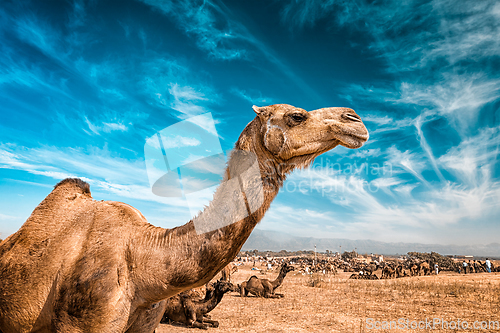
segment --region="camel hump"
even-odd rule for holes
[[[90,189],[90,185],[86,182],[78,178],[66,178],[55,185],[54,190],[60,187],[65,187],[69,189],[71,188],[75,190],[74,192],[78,192],[84,194],[91,194]]]

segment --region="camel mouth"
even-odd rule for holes
[[[333,119],[326,120],[326,123],[330,126],[333,131],[333,134],[342,146],[353,149],[359,148],[369,139],[369,135],[368,131],[362,121],[360,117],[354,113],[347,113],[342,115],[342,118],[346,119],[350,121],[348,124],[344,123],[340,123]]]
[[[346,133],[337,136],[337,140],[339,141],[339,144],[347,148],[354,149],[355,149],[359,148],[363,146],[365,142],[367,142],[369,138],[369,134],[366,130],[366,133]]]
[[[366,134],[353,134],[353,136],[363,141],[364,142],[368,141],[369,137],[368,131]]]

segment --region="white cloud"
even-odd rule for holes
[[[401,96],[393,101],[409,105],[418,105],[428,108],[428,112],[434,112],[440,114],[449,118],[452,124],[459,130],[463,131],[475,125],[477,121],[478,114],[482,107],[500,97],[500,78],[487,78],[484,74],[457,75],[445,74],[443,80],[432,84],[416,84],[405,82],[401,84],[400,92]]]
[[[353,153],[350,156],[354,158],[360,158],[377,157],[381,155],[382,153],[381,149],[379,148],[372,148],[374,149],[369,149],[357,150]]]
[[[177,148],[193,146],[197,146],[201,144],[201,142],[195,138],[185,137],[177,135],[177,136],[165,138],[163,141],[164,149]]]
[[[147,4],[174,18],[187,34],[195,37],[198,47],[207,52],[209,56],[219,60],[229,60],[242,59],[257,62],[261,62],[263,58],[276,66],[281,73],[287,77],[305,93],[309,98],[325,105],[323,98],[300,77],[281,59],[275,53],[270,47],[255,37],[241,21],[235,19],[236,15],[230,9],[220,2],[208,0],[203,1],[191,0],[183,1],[176,4],[167,4],[162,1],[152,0],[142,0]]]
[[[478,134],[463,141],[457,146],[453,147],[445,154],[438,159],[438,163],[459,178],[460,181],[470,187],[477,187],[488,183],[496,165],[499,151],[500,139],[500,127],[482,129]]]
[[[500,20],[498,20],[498,3],[494,1],[469,1],[435,0],[424,2],[415,0],[403,1],[392,0],[381,4],[370,4],[362,0],[345,2],[310,0],[312,1],[286,1],[282,14],[283,21],[290,26],[312,26],[320,19],[333,16],[332,25],[342,25],[346,28],[367,33],[373,41],[369,49],[387,61],[386,71],[399,74],[402,79],[399,87],[385,88],[354,85],[344,91],[340,96],[353,101],[364,99],[373,103],[388,102],[412,107],[419,106],[428,112],[445,116],[456,129],[464,136],[475,125],[482,107],[500,98],[500,79],[491,68],[495,68],[494,59],[500,55]]]
[[[16,219],[17,217],[9,215],[3,214],[0,213],[0,221],[6,221]]]
[[[403,169],[414,176],[423,183],[429,186],[429,184],[422,175],[422,171],[426,169],[426,165],[421,156],[414,152],[406,151],[403,152],[399,150],[393,145],[387,151],[388,158],[390,163],[394,168],[398,167]]]
[[[230,91],[237,96],[249,102],[254,105],[261,106],[263,106],[273,104],[273,102],[272,98],[266,97],[263,96],[261,92],[253,91],[248,91],[235,88],[234,88]]]
[[[244,31],[237,21],[231,20],[231,16],[227,13],[228,9],[222,4],[218,4],[213,1],[206,0],[202,2],[190,0],[186,1],[167,3],[163,1],[151,0],[143,0],[143,2],[153,7],[170,16],[174,17],[177,23],[187,34],[195,37],[198,47],[206,51],[211,57],[224,60],[230,60],[244,58],[247,52],[248,42]]]
[[[188,67],[184,66],[173,60],[167,60],[158,58],[144,64],[144,73],[140,85],[143,92],[148,96],[153,104],[161,108],[169,111],[174,110],[178,112],[177,119],[184,120],[206,113],[211,112],[211,106],[220,102],[220,98],[210,85],[201,83],[204,81],[194,73],[192,73]]]
[[[414,124],[417,130],[417,131],[421,146],[426,153],[428,158],[430,161],[433,168],[435,172],[438,176],[441,181],[445,180],[438,166],[435,158],[430,146],[427,142],[422,130],[422,122],[423,116],[418,116],[414,123]]]
[[[500,182],[490,182],[469,189],[456,184],[448,183],[438,188],[426,188],[417,195],[410,195],[416,185],[395,177],[382,178],[369,182],[356,176],[330,175],[311,178],[310,182],[304,183],[303,188],[308,185],[307,191],[322,189],[321,193],[335,205],[348,209],[349,213],[336,216],[337,230],[335,237],[344,237],[352,239],[361,239],[366,238],[392,242],[396,241],[429,243],[434,242],[446,243],[467,242],[495,242],[496,236],[491,234],[484,238],[479,239],[471,238],[465,231],[461,234],[454,233],[453,238],[440,234],[441,230],[448,228],[454,228],[461,223],[482,219],[488,220],[500,213],[496,200],[500,197]],[[307,220],[308,215],[300,209],[289,207],[288,213],[283,209],[274,213],[275,218],[281,217],[288,229],[296,229],[300,221]],[[390,194],[393,199],[392,203],[381,198],[379,190],[386,194]],[[332,207],[325,216],[331,217],[336,209]],[[485,225],[473,227],[487,230]],[[287,215],[296,214],[295,220]],[[329,223],[322,223],[323,227]],[[295,193],[298,197],[301,193]],[[466,229],[474,226],[470,225]]]
[[[180,207],[187,207],[187,203],[181,198],[164,198],[154,195],[149,185],[144,163],[142,160],[130,161],[116,156],[112,156],[110,152],[96,148],[86,151],[79,148],[62,148],[50,147],[32,148],[22,147],[11,144],[1,144],[0,149],[0,168],[22,170],[34,174],[48,177],[59,180],[69,177],[78,177],[87,181],[93,186],[93,190],[114,194],[122,197],[159,203],[169,206]]]
[[[128,131],[128,126],[124,125],[123,123],[117,122],[103,122],[102,125],[97,125],[91,122],[88,118],[89,117],[85,117],[85,122],[87,123],[89,130],[95,134],[99,135],[103,133],[110,133],[114,131],[118,131],[123,132]]]

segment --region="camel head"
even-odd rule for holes
[[[287,273],[291,271],[294,271],[295,269],[292,265],[285,263],[284,263],[281,269],[285,272],[283,273]]]
[[[334,148],[339,144],[348,148],[360,148],[369,138],[368,132],[361,119],[353,109],[337,107],[324,108],[308,112],[306,110],[285,104],[278,104],[262,107],[252,106],[261,122],[261,132],[263,144],[273,155],[281,160],[294,163],[294,159],[303,166],[319,155]]]
[[[218,280],[215,285],[214,288],[220,292],[222,294],[229,292],[239,292],[239,288],[238,288],[231,283],[229,282]]]

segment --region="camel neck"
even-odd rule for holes
[[[284,268],[285,267],[282,267],[277,278],[272,282],[272,284],[274,288],[275,289],[281,285],[287,273]]]
[[[219,304],[222,299],[224,295],[224,293],[218,290],[217,291],[217,286],[216,289],[213,294],[212,297],[205,302],[204,303],[205,309],[204,313],[207,313],[211,311]]]
[[[141,236],[139,241],[143,243],[147,240],[150,248],[145,256],[150,256],[148,267],[153,267],[153,272],[145,272],[151,279],[158,280],[154,287],[148,288],[149,292],[142,296],[144,299],[153,300],[164,299],[184,290],[204,285],[209,281],[224,267],[234,259],[258,222],[263,218],[271,203],[276,196],[286,177],[280,169],[280,162],[276,161],[268,151],[260,145],[257,136],[244,136],[245,130],[235,146],[236,152],[230,157],[223,181],[214,194],[213,200],[199,216],[182,226],[171,229],[154,228]]]
[[[202,213],[179,230],[186,232],[185,241],[182,247],[188,249],[188,253],[193,253],[187,262],[199,266],[196,270],[200,275],[201,284],[208,282],[210,278],[232,261],[250,235],[256,225],[261,221],[277,194],[285,178],[282,174],[278,179],[269,180],[269,175],[276,174],[275,164],[268,160],[252,159],[242,162],[250,156],[237,152],[230,157],[223,182],[216,190],[212,201]],[[244,167],[238,170],[243,163]],[[229,182],[234,182],[227,186]]]

